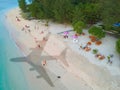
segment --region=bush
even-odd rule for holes
[[[99,4],[95,3],[88,3],[90,1],[91,2],[91,0],[72,0],[75,1],[79,1],[80,2],[79,4],[75,6],[75,8],[73,12],[73,20],[81,20],[87,23],[88,24],[92,24],[90,25],[94,24],[100,20],[101,20],[100,13],[100,8]],[[80,3],[84,1],[87,3],[82,4],[84,3]]]
[[[116,42],[116,50],[120,55],[120,40],[119,38]]]
[[[74,30],[77,32],[77,33],[82,34],[83,31],[81,30],[85,27],[85,23],[81,21],[77,21],[79,22],[75,22],[73,25]]]
[[[102,28],[94,26],[89,29],[89,33],[93,35],[99,39],[103,38],[104,36],[105,38],[105,33],[102,29]]]
[[[98,49],[93,49],[93,54],[97,54],[98,53]]]
[[[26,12],[22,12],[21,15],[23,18],[29,20],[31,17],[30,13]]]
[[[27,5],[25,0],[18,0],[18,4],[20,8],[23,12],[26,12],[27,10]]]

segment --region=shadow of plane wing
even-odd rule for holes
[[[58,60],[53,56],[43,56],[41,57],[47,61],[50,60]]]
[[[54,56],[58,59],[60,59],[63,64],[68,67],[69,65],[67,61],[66,62],[66,58],[67,48],[65,48],[59,56]]]
[[[56,60],[56,58],[55,57],[50,55],[46,52],[44,51],[44,47],[40,47],[42,48],[31,48],[29,49],[33,51],[25,58],[27,58],[32,61],[32,59],[35,60],[35,59],[39,61],[46,60],[46,61],[51,60]],[[45,55],[42,55],[42,53],[45,53]],[[34,59],[32,58],[35,57]]]
[[[40,74],[40,77],[44,78],[45,81],[52,87],[54,87],[54,85],[46,71],[44,67],[43,69],[43,66],[39,65],[37,65],[33,62],[31,60],[27,60],[27,58],[23,57],[20,57],[16,58],[12,58],[11,61],[14,62],[26,62],[31,65],[34,69],[35,70]]]

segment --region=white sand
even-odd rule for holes
[[[31,52],[30,48],[34,48],[38,45],[35,42],[34,38],[37,38],[37,40],[42,40],[42,38],[48,33],[46,32],[50,32],[52,33],[48,40],[46,45],[44,49],[44,51],[50,55],[56,55],[57,60],[58,61],[53,60],[47,61],[47,67],[46,65],[47,70],[55,85],[55,87],[54,88],[49,86],[44,80],[45,79],[38,79],[36,78],[37,72],[33,72],[29,71],[30,65],[22,63],[25,68],[26,79],[28,80],[29,84],[31,90],[115,90],[120,90],[120,64],[119,62],[120,58],[118,54],[116,53],[115,48],[115,43],[116,39],[110,36],[106,36],[106,38],[102,39],[102,45],[98,46],[94,45],[93,43],[91,47],[92,49],[97,48],[101,54],[105,55],[106,56],[111,54],[115,54],[113,58],[110,58],[114,61],[112,65],[106,64],[107,60],[107,57],[105,60],[101,61],[95,58],[95,57],[90,50],[90,52],[86,52],[80,49],[79,48],[80,45],[86,45],[86,43],[91,40],[87,37],[89,36],[86,29],[84,31],[86,35],[84,36],[80,36],[79,39],[79,43],[74,43],[73,44],[71,36],[75,33],[73,32],[69,33],[69,38],[65,40],[62,38],[62,34],[60,35],[56,35],[57,33],[72,29],[72,27],[68,25],[67,26],[50,22],[48,27],[46,27],[44,22],[42,21],[38,22],[37,20],[27,21],[29,20],[25,20],[19,15],[20,11],[18,8],[12,10],[7,13],[7,23],[9,27],[13,27],[15,29],[9,30],[9,31],[12,36],[19,47],[25,55],[29,55],[30,51]],[[30,26],[31,33],[23,31],[22,30],[21,32],[22,28],[26,25]],[[66,47],[67,49],[66,54],[59,57],[58,57],[60,54]],[[64,62],[61,60],[65,58],[69,65],[69,67],[65,66]],[[56,76],[59,75],[63,78],[57,80]],[[20,22],[19,23],[16,19],[16,15],[20,20]],[[42,30],[43,32],[44,30],[44,34],[40,34]],[[52,73],[49,72],[50,70]],[[37,29],[34,28],[36,27]]]

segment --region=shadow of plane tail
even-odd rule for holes
[[[27,59],[24,57],[17,57],[19,58],[14,58],[10,59],[10,61],[15,62],[27,62]]]

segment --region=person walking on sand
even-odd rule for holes
[[[108,60],[108,62],[106,62],[112,64],[112,61],[110,56],[107,56]]]
[[[45,66],[46,64],[46,60],[43,60],[42,62],[42,66]]]
[[[38,45],[38,49],[39,48],[42,46]]]

